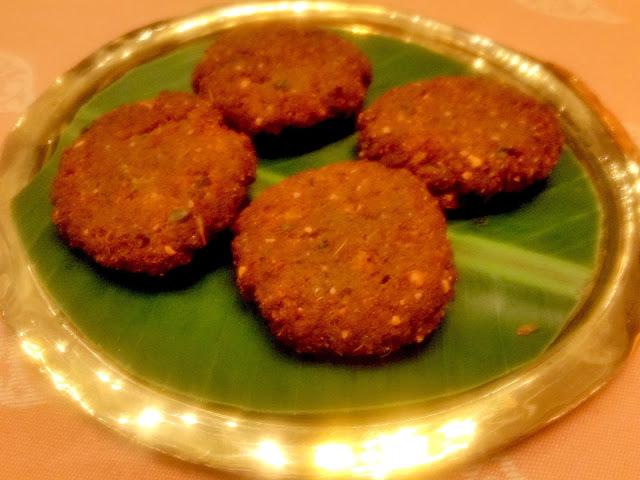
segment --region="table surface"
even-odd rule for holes
[[[482,34],[509,47],[561,65],[581,78],[599,97],[604,105],[617,117],[637,144],[640,138],[640,3],[633,0],[429,0],[380,0],[375,3],[399,11],[429,17]],[[237,477],[180,461],[137,444],[86,415],[53,386],[24,355],[10,329],[0,321],[0,479],[65,479],[108,478],[131,479],[228,479]],[[214,0],[111,0],[107,2],[92,0],[8,0],[0,3],[0,142],[4,139],[27,105],[64,72],[106,42],[137,27],[219,3]],[[604,388],[571,413],[533,435],[477,463],[459,468],[445,475],[445,480],[640,479],[640,349],[635,348],[627,361]]]

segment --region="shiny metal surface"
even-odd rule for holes
[[[389,476],[413,473],[434,474],[455,464],[484,455],[538,429],[574,408],[601,387],[627,356],[638,333],[638,234],[639,154],[618,123],[578,79],[559,68],[533,59],[479,36],[427,19],[393,12],[373,6],[307,2],[276,2],[238,5],[212,9],[142,28],[110,43],[59,78],[26,112],[9,136],[0,165],[0,221],[0,297],[3,319],[14,328],[24,350],[62,391],[93,417],[146,445],[187,460],[227,470],[274,477]],[[178,46],[244,22],[293,16],[358,33],[377,33],[421,45],[463,61],[478,71],[516,83],[557,107],[571,147],[593,181],[601,203],[604,221],[597,275],[574,314],[571,324],[550,349],[529,366],[467,393],[406,409],[392,409],[349,416],[307,416],[267,415],[191,403],[153,389],[109,364],[88,346],[38,287],[23,253],[10,218],[9,200],[23,187],[54,151],[58,136],[79,106],[96,92],[133,67]]]

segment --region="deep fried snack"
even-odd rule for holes
[[[378,161],[387,166],[406,168],[421,178],[445,209],[458,208],[468,196],[488,198],[500,192],[517,192],[534,183],[547,178],[557,163],[562,149],[563,135],[556,117],[551,109],[529,96],[503,83],[482,77],[441,77],[417,82],[389,90],[358,117],[359,143],[359,159]]]
[[[233,229],[237,235],[232,242],[237,284],[243,297],[256,303],[275,337],[300,353],[358,356],[385,355],[407,344],[420,343],[438,326],[453,295],[453,285],[457,277],[447,236],[445,218],[435,199],[415,176],[402,169],[390,169],[372,162],[344,162],[297,174],[266,190],[239,215]]]
[[[328,119],[352,117],[360,111],[371,79],[371,64],[367,57],[352,44],[333,33],[303,24],[276,22],[239,26],[221,35],[209,48],[192,73],[192,84],[195,92],[207,99],[223,111],[225,118],[233,127],[252,135],[260,133],[277,134],[285,127],[309,127]]]
[[[131,272],[144,272],[156,276],[189,262],[194,252],[202,247],[217,233],[227,228],[233,221],[246,196],[246,188],[254,179],[257,159],[250,138],[223,126],[221,116],[204,101],[188,94],[164,92],[154,99],[122,106],[102,116],[63,153],[51,191],[53,207],[52,219],[63,239],[73,248],[81,249],[101,265]]]

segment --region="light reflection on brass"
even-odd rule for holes
[[[27,341],[23,341],[22,343],[22,347],[25,352],[30,356],[42,362],[44,361],[44,359],[41,352],[40,351],[40,347],[32,343]]]
[[[55,372],[49,367],[48,367],[41,347],[31,342],[23,341],[22,344],[22,348],[29,356],[38,361],[44,366],[44,370],[49,374],[54,384],[55,388],[68,394],[81,405],[81,407],[93,415],[94,411],[88,404],[84,402],[77,390],[73,386],[68,384],[64,376]]]
[[[308,2],[297,2],[293,4],[291,8],[292,10],[293,11],[297,13],[301,13],[307,10],[308,10],[309,6]]]
[[[334,471],[346,470],[356,465],[356,458],[352,448],[350,445],[341,443],[328,443],[330,444],[319,445],[315,447],[314,459],[317,466],[324,469]]]
[[[365,35],[373,33],[370,27],[359,25],[355,25],[348,29],[348,31],[354,34],[361,35]]]
[[[150,30],[145,30],[138,36],[138,40],[140,41],[144,41],[149,39],[152,35],[152,31]]]
[[[189,21],[184,23],[177,29],[179,33],[184,33],[189,31],[202,25],[202,21],[195,20],[193,21]]]
[[[116,390],[120,390],[122,387],[122,381],[119,379],[112,380],[111,375],[107,372],[100,370],[101,371],[96,371],[96,374],[101,381],[110,384],[111,389]]]
[[[446,424],[437,431],[440,432],[448,439],[454,439],[464,437],[469,437],[473,435],[475,431],[476,425],[470,418],[465,420],[454,420]]]
[[[161,412],[155,409],[151,408],[147,408],[141,413],[137,420],[139,426],[147,428],[154,427],[163,421],[163,418]]]
[[[185,414],[183,415],[179,415],[178,417],[185,423],[191,425],[198,423],[198,421],[194,415],[190,414]]]
[[[472,442],[476,429],[476,423],[471,419],[453,420],[431,434],[422,433],[416,428],[403,428],[394,433],[388,434],[381,434],[364,442],[358,446],[353,447],[346,443],[329,443],[316,446],[314,450],[314,458],[316,465],[320,468],[331,471],[348,471],[354,474],[369,475],[380,479],[397,470],[404,470],[438,461],[453,453],[466,448]]]
[[[276,442],[270,441],[263,441],[258,444],[258,449],[256,450],[255,455],[258,459],[274,467],[283,467],[287,462],[280,446]]]
[[[478,58],[474,60],[472,64],[475,69],[480,70],[481,70],[486,67],[486,61],[482,58]]]
[[[418,434],[416,429],[406,428],[390,435],[380,435],[375,439],[364,443],[362,453],[357,456],[362,463],[354,467],[350,471],[359,474],[370,474],[377,478],[382,478],[394,470],[405,469],[424,464],[429,463],[430,450],[429,439],[426,435]]]

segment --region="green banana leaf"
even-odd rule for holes
[[[378,361],[354,363],[318,360],[294,355],[275,344],[258,313],[238,296],[234,282],[229,247],[230,235],[223,235],[198,255],[192,265],[158,280],[103,269],[68,249],[59,238],[50,220],[49,188],[62,150],[99,115],[121,104],[153,96],[163,89],[190,91],[189,75],[210,41],[199,41],[135,68],[86,102],[61,136],[58,149],[51,160],[12,202],[13,217],[26,251],[41,284],[89,344],[112,363],[157,388],[211,403],[258,411],[301,413],[359,410],[405,404],[453,395],[483,384],[520,367],[543,353],[564,328],[595,268],[600,225],[600,208],[594,189],[575,156],[566,148],[549,181],[518,195],[498,199],[476,210],[449,216],[449,231],[460,276],[455,297],[442,324],[425,344]],[[375,71],[367,105],[392,86],[432,76],[470,74],[465,65],[417,46],[376,35],[346,35],[371,58]],[[353,132],[308,152],[262,153],[257,180],[250,193],[255,196],[264,188],[300,170],[355,158],[356,138]],[[535,325],[536,330],[527,335],[517,334],[521,325]]]

